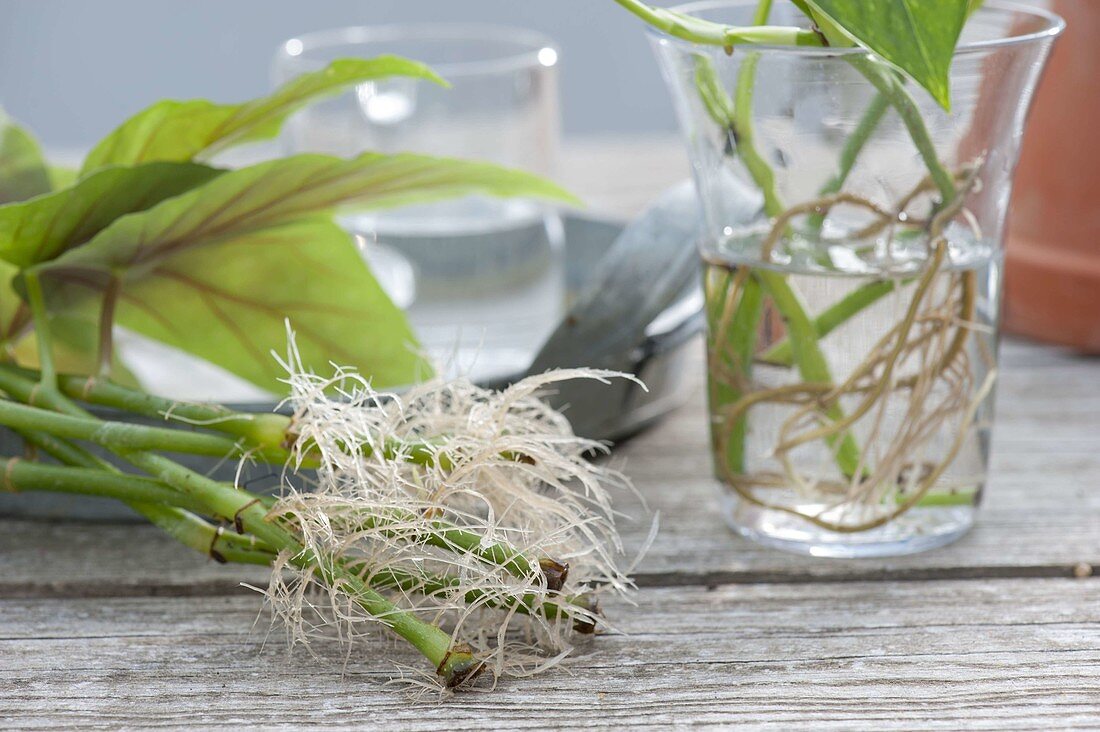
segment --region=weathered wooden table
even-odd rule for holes
[[[401,693],[383,686],[394,667],[359,654],[345,662],[337,647],[320,659],[286,651],[280,635],[268,640],[259,597],[240,583],[264,583],[262,570],[213,564],[178,547],[151,527],[0,521],[0,727],[254,726],[299,728],[306,725],[424,729],[741,724],[786,729],[805,722],[816,728],[1100,728],[1100,580],[1091,576],[1100,559],[1100,363],[1009,340],[1004,346],[992,477],[979,525],[959,543],[927,554],[890,560],[807,560],[758,547],[730,534],[717,514],[706,449],[702,391],[664,423],[623,446],[616,454],[661,519],[661,533],[638,572],[637,607],[619,603],[606,608],[623,634],[597,637],[570,667],[537,678],[503,681],[490,693],[464,695],[437,706],[411,706]],[[637,146],[573,146],[566,181],[608,209],[626,214],[683,171],[677,149],[666,141],[651,141],[644,157]],[[641,521],[623,526],[635,547],[648,525]]]

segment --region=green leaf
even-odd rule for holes
[[[120,216],[149,208],[164,200],[203,184],[221,174],[221,170],[194,163],[152,163],[131,167],[113,167],[104,168],[77,182],[74,186],[24,202],[0,206],[0,259],[24,267],[51,259],[63,252],[88,240]]]
[[[52,190],[60,190],[71,186],[75,184],[79,177],[79,172],[77,169],[59,165],[49,165],[48,167]]]
[[[416,353],[416,340],[403,314],[381,289],[346,232],[328,219],[320,217],[249,233],[216,245],[195,250],[164,260],[139,279],[126,283],[117,311],[118,324],[206,359],[251,382],[278,394],[286,389],[279,379],[287,377],[270,352],[285,352],[287,321],[296,332],[296,344],[305,367],[323,371],[333,362],[356,367],[380,388],[412,383],[432,372]]]
[[[49,172],[38,144],[31,135],[0,112],[0,204],[28,199],[49,192],[51,188]]]
[[[81,309],[116,276],[123,278],[118,321],[146,334],[184,348],[266,388],[278,389],[269,350],[283,348],[282,318],[289,317],[302,336],[317,342],[310,350],[313,366],[323,367],[329,359],[339,359],[378,379],[379,386],[407,382],[418,362],[408,349],[412,339],[393,305],[378,305],[375,282],[347,236],[337,228],[322,226],[318,216],[341,206],[376,209],[473,193],[507,196],[535,196],[572,200],[563,190],[533,175],[488,164],[405,154],[392,156],[371,153],[349,160],[319,155],[300,155],[227,172],[203,185],[145,210],[121,217],[86,243],[40,265],[51,310]]]
[[[50,318],[55,366],[63,373],[94,374],[98,366],[98,314],[91,309],[54,314]],[[33,331],[30,311],[12,284],[18,272],[16,266],[0,261],[0,340],[4,345],[4,355],[13,358],[20,365],[31,368],[38,368],[38,345]],[[112,369],[112,378],[120,383],[136,385],[136,379],[116,357]]]
[[[445,83],[425,65],[393,56],[381,56],[373,59],[351,59],[337,60],[324,69],[296,77],[270,95],[241,104],[218,104],[203,100],[158,102],[126,121],[97,145],[85,160],[81,175],[107,164],[132,164],[155,161],[188,161],[200,156],[206,157],[232,145],[275,137],[286,117],[312,100],[338,92],[350,85],[393,76],[401,76],[425,79],[438,83]]]
[[[29,310],[15,289],[13,283],[18,271],[13,265],[0,261],[0,340],[8,349],[20,338],[22,326],[29,324],[30,318]]]
[[[499,196],[528,196],[573,201],[571,196],[555,185],[531,174],[483,163],[408,154],[389,155],[368,153],[349,160],[323,155],[306,154],[275,160],[228,172],[193,190],[162,202],[149,210],[120,218],[82,246],[70,250],[44,266],[45,273],[52,269],[113,271],[130,268],[147,269],[164,257],[341,207],[374,210],[477,193]]]
[[[905,73],[930,92],[934,99],[946,109],[950,108],[949,75],[952,58],[973,0],[803,0],[831,42],[835,41],[835,29],[825,27],[831,23],[853,42],[873,52]]]

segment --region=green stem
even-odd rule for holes
[[[763,309],[763,293],[755,277],[741,277],[740,293],[733,292],[735,275],[723,267],[724,282],[712,284],[724,288],[724,293],[707,292],[707,302],[716,304],[715,312],[708,314],[708,328],[712,358],[718,359],[726,369],[744,374],[746,381],[751,379],[753,358],[755,358],[757,338]],[[724,450],[726,455],[725,465],[736,472],[745,472],[745,441],[748,436],[748,415],[740,414],[730,431],[725,445],[714,444],[715,460],[718,456],[718,450]],[[743,394],[735,385],[718,380],[717,374],[711,373],[711,413],[716,415],[722,405],[737,402]],[[738,298],[736,309],[729,325],[727,350],[724,340],[726,335],[720,332],[723,310],[730,298]],[[717,430],[712,430],[712,435],[717,437]]]
[[[673,36],[695,43],[731,47],[739,43],[792,46],[797,45],[824,46],[824,41],[818,33],[799,29],[756,26],[745,28],[720,24],[687,15],[649,6],[639,0],[615,0],[622,6],[651,25]],[[952,200],[955,192],[954,179],[940,162],[918,107],[893,70],[867,56],[854,56],[850,61],[883,96],[887,97],[903,121],[941,194],[944,204]]]
[[[874,98],[862,116],[856,128],[846,142],[840,156],[839,171],[820,191],[820,196],[826,196],[840,191],[854,166],[859,156],[891,105],[891,100],[880,92]]]
[[[33,269],[24,270],[24,277],[27,298],[36,327],[36,333],[41,373],[41,384],[45,390],[55,390],[57,378],[53,361],[52,338],[48,325],[49,317],[43,292],[38,272]]]
[[[441,521],[428,521],[406,512],[394,512],[386,516],[369,516],[364,519],[363,528],[380,528],[385,532],[387,526],[396,526],[402,524],[425,524],[419,539],[432,546],[461,554],[468,554],[476,557],[485,563],[499,566],[512,575],[518,578],[526,578],[532,575],[537,564],[529,559],[520,551],[502,542],[486,543],[484,536],[475,532],[458,528],[451,524]],[[400,532],[403,537],[408,535],[404,532]]]
[[[45,491],[110,498],[127,502],[162,503],[191,510],[206,511],[207,504],[150,478],[110,473],[102,470],[45,465],[13,458],[0,460],[0,475],[4,476],[4,487],[12,491]],[[166,529],[175,539],[203,553],[210,554],[220,561],[268,565],[278,556],[270,547],[255,538],[228,533],[219,534],[215,528],[193,516]],[[594,611],[584,597],[564,597],[559,601],[548,601],[538,593],[528,593],[512,598],[502,599],[477,588],[464,593],[467,603],[515,609],[526,614],[538,612],[549,619],[570,615],[562,604],[569,604],[590,613]],[[389,569],[370,576],[370,585],[375,589],[394,587],[426,594],[440,593],[461,586],[460,578],[410,574],[399,570]],[[452,547],[467,546],[474,552],[481,548],[471,545],[481,538],[471,532],[460,532],[452,528],[445,533]],[[486,559],[500,564],[511,571],[518,571],[521,565],[504,563],[493,546],[482,551]],[[577,618],[578,630],[591,630],[591,621]]]
[[[696,83],[704,94],[704,101],[711,116],[725,109],[732,109],[731,127],[737,140],[737,151],[765,198],[765,212],[774,217],[784,209],[776,193],[773,171],[756,149],[751,121],[751,110],[757,57],[754,53],[743,62],[733,105],[721,103],[715,92],[721,87],[705,76],[714,73],[710,66],[697,68]],[[832,383],[831,374],[818,342],[815,323],[811,322],[799,298],[786,279],[777,273],[759,271],[754,273],[788,325],[791,359],[797,364],[803,379],[812,383]],[[850,61],[895,109],[905,125],[945,202],[953,200],[955,193],[954,179],[940,162],[919,110],[894,72],[867,57],[858,57]],[[662,14],[639,3],[621,3],[644,19],[671,34],[699,43],[718,44],[723,26],[683,16]],[[885,112],[885,103],[876,101],[845,149],[840,172],[835,180],[836,185],[842,185],[862,148]],[[841,471],[850,476],[858,469],[860,451],[851,434],[846,431],[842,436],[830,438]],[[827,414],[832,420],[844,419],[839,405],[832,405]],[[767,8],[758,7],[757,19],[766,15]],[[733,438],[745,432],[734,427]]]
[[[100,406],[118,409],[150,418],[174,421],[247,439],[251,445],[279,450],[288,439],[292,421],[290,417],[275,413],[248,413],[236,412],[224,406],[171,400],[124,387],[102,378],[86,378],[62,374],[59,379],[60,390],[69,397]],[[289,452],[283,452],[282,457],[289,457]]]
[[[90,417],[78,417],[7,401],[0,401],[0,423],[13,429],[43,431],[63,438],[85,440],[112,450],[160,450],[216,457],[224,457],[240,452],[239,444],[225,437],[173,429],[153,427],[123,422],[109,422]]]
[[[99,468],[71,467],[43,464],[17,458],[2,458],[0,462],[0,471],[5,477],[5,485],[11,490],[57,492],[104,497],[129,502],[162,503],[193,511],[201,511],[205,509],[204,505],[153,479],[134,475],[112,473]]]
[[[728,26],[710,22],[688,15],[650,6],[638,0],[614,0],[620,5],[650,25],[674,37],[694,42],[730,47],[741,45],[773,45],[822,46],[821,38],[815,32],[793,27],[769,26],[756,25],[745,27]]]
[[[227,558],[226,553],[218,554],[219,543],[229,546],[232,542],[231,533],[222,537],[215,534],[215,529],[201,519],[181,508],[142,501],[127,502],[129,507],[152,523],[190,547],[216,558]],[[114,477],[123,475],[118,469],[106,461],[54,434],[33,430],[16,430],[29,442],[38,446],[57,459],[68,465],[105,471]],[[77,419],[94,419],[90,414],[66,399],[55,389],[38,389],[35,382],[8,372],[0,372],[0,387],[11,396],[26,401],[33,399],[52,409]]]
[[[934,508],[968,506],[974,506],[977,496],[977,489],[954,490],[939,492],[930,492],[914,505],[920,508]]]
[[[774,173],[756,149],[752,113],[756,71],[760,55],[755,52],[746,57],[739,69],[735,98],[729,101],[708,58],[698,55],[707,63],[696,70],[697,80],[702,72],[704,85],[712,88],[712,92],[728,112],[727,119],[718,121],[729,129],[735,141],[735,149],[764,196],[764,209],[768,216],[776,216],[783,206],[775,187]],[[730,357],[724,360],[728,366],[744,375],[747,382],[751,379],[760,323],[764,305],[762,290],[756,277],[744,278],[739,293],[730,291],[735,277],[729,272],[725,278],[726,295],[719,300],[719,319],[727,297],[740,298],[729,328]],[[748,414],[741,414],[733,426],[726,445],[715,445],[715,458],[721,450],[730,468],[741,473],[745,468],[745,445],[748,433]],[[711,394],[711,409],[715,410],[720,404],[738,401],[742,395],[739,390],[727,385],[719,385]],[[772,4],[771,0],[760,0],[754,14],[753,24],[762,25],[768,21]],[[724,355],[724,344],[714,343],[715,353]],[[725,334],[715,333],[716,324],[711,324],[711,334],[721,339]]]
[[[126,411],[150,418],[177,422],[243,438],[249,444],[237,446],[239,450],[257,449],[256,456],[269,462],[284,463],[295,457],[289,445],[296,437],[293,433],[293,421],[289,416],[273,413],[259,414],[236,412],[223,406],[171,400],[124,387],[105,379],[60,375],[57,379],[60,390],[68,397],[99,406]],[[445,471],[454,467],[449,457],[438,452],[432,443],[425,441],[409,443],[391,438],[384,446],[383,455],[390,460],[400,455],[413,464],[428,466],[438,463]],[[0,365],[0,389],[8,376],[36,379],[39,375],[35,371],[8,365]],[[303,450],[303,465],[308,468],[317,466],[317,457],[308,450]],[[503,452],[505,459],[522,460],[522,456]],[[370,446],[359,447],[365,456],[370,455]]]
[[[828,364],[820,347],[815,329],[798,295],[783,276],[773,271],[758,269],[756,273],[783,318],[788,330],[792,351],[792,357],[804,382],[811,384],[832,384],[833,380]],[[829,437],[826,441],[835,452],[837,464],[843,474],[849,477],[854,476],[859,469],[861,450],[849,430],[842,434]],[[834,404],[824,412],[832,421],[840,421],[846,418],[838,404]]]
[[[716,109],[727,108],[732,111],[728,125],[736,140],[735,150],[764,197],[764,212],[771,218],[783,213],[784,205],[776,189],[774,171],[757,149],[752,115],[756,70],[760,54],[755,52],[745,58],[739,71],[737,85],[732,103],[712,104]],[[814,383],[832,383],[832,376],[804,306],[786,278],[776,273],[759,269],[752,274],[788,325],[791,341],[798,342],[792,354],[804,379]],[[755,285],[747,285],[745,290],[750,296],[744,303],[750,307],[736,314],[732,332],[738,340],[731,344],[736,354],[755,352],[756,330],[752,325],[759,322],[761,304],[752,291]],[[838,466],[845,475],[852,475],[858,468],[860,450],[851,434],[845,433],[834,446]],[[748,415],[742,415],[733,427],[728,445],[721,447],[734,459],[730,468],[744,464],[744,446]],[[696,68],[697,87],[709,89],[712,96],[722,90],[716,79],[706,80],[716,74],[708,59],[706,64]],[[756,19],[767,19],[769,0],[762,0],[756,11]],[[831,419],[843,419],[843,413],[837,405],[827,412]],[[740,366],[746,376],[751,374],[752,358],[746,358]]]
[[[878,92],[863,114],[856,128],[848,138],[841,152],[838,171],[819,191],[819,195],[823,197],[839,192],[842,188],[861,153],[891,105],[890,98]],[[825,219],[824,214],[814,213],[809,218],[809,224],[813,232],[820,232]]]
[[[901,79],[892,69],[867,56],[856,56],[849,61],[878,91],[881,95],[887,98],[903,122],[942,197],[941,205],[946,205],[956,197],[956,188],[953,176],[940,161],[938,155],[919,108],[904,86]]]
[[[804,381],[812,383],[832,383],[832,375],[805,307],[797,293],[786,278],[778,273],[758,268],[754,275],[788,327],[790,341],[794,344],[792,356]],[[754,129],[752,122],[752,104],[758,53],[746,58],[740,71],[742,75],[734,98],[735,124],[743,140],[747,139],[747,147],[739,143],[738,150],[754,180],[761,189],[765,200],[765,213],[772,217],[780,215],[785,208],[775,188],[774,171],[756,149]],[[838,467],[845,475],[852,476],[859,467],[860,450],[850,432],[828,443],[835,449]],[[827,413],[832,420],[842,419],[844,415],[839,406],[833,406]]]
[[[113,467],[108,462],[79,446],[48,433],[35,431],[17,431],[16,431],[26,443],[43,451],[63,464],[108,470]]]
[[[21,433],[28,443],[35,445],[66,465],[79,467],[46,466],[15,459],[4,461],[2,469],[7,489],[16,491],[43,490],[121,499],[153,524],[188,547],[219,561],[255,564],[270,564],[274,556],[253,538],[219,531],[207,522],[186,510],[189,506],[202,512],[202,507],[190,504],[187,498],[152,481],[122,474],[113,465],[81,448],[53,435],[35,432]],[[81,470],[79,474],[59,475],[56,471]]]
[[[142,505],[149,520],[185,546],[223,562],[270,565],[276,555],[255,539],[228,532],[220,532],[213,526],[187,510],[202,511],[203,506],[150,479],[111,473],[102,470],[44,465],[17,459],[0,459],[0,469],[4,476],[4,487],[13,492],[49,492],[109,498]],[[183,511],[172,511],[171,507],[187,509]]]
[[[734,116],[731,124],[737,138],[736,149],[751,176],[760,189],[764,197],[764,211],[770,217],[777,216],[785,209],[776,189],[774,170],[756,148],[755,129],[752,118],[756,70],[760,59],[760,53],[753,53],[745,58],[739,70],[739,75],[733,103]]]
[[[760,323],[763,312],[763,292],[756,277],[745,277],[740,298],[730,328],[729,338],[732,358],[727,361],[731,367],[743,373],[747,379],[751,379]],[[748,434],[748,414],[742,414],[737,417],[726,445],[715,445],[716,450],[725,450],[725,458],[730,468],[736,472],[745,472],[745,444]],[[715,412],[720,405],[735,402],[743,396],[737,388],[723,387],[713,395],[711,407]],[[712,345],[721,353],[722,344],[716,343]],[[735,297],[737,293],[729,293],[726,297]]]
[[[431,661],[450,686],[457,685],[481,667],[470,649],[454,646],[452,637],[444,631],[395,606],[371,587],[358,575],[334,559],[318,555],[305,547],[289,532],[269,521],[266,512],[251,493],[217,482],[154,453],[118,451],[119,456],[168,485],[204,503],[214,514],[235,517],[246,531],[273,547],[288,554],[290,562],[301,569],[318,574],[326,586],[341,588],[372,616],[409,642]]]
[[[213,436],[121,422],[107,422],[91,416],[76,416],[0,400],[0,423],[13,429],[46,432],[54,437],[85,440],[115,451],[120,450],[128,452],[153,449],[223,456],[238,447],[235,443]],[[500,542],[486,544],[479,533],[460,529],[444,521],[431,521],[424,529],[424,541],[440,548],[472,554],[486,562],[498,565],[519,578],[530,576],[536,565],[518,550]],[[32,393],[33,383],[9,369],[0,368],[0,387],[21,399]],[[368,526],[395,524],[403,521],[421,523],[422,519],[409,514],[389,517],[367,517]],[[104,388],[108,394],[121,395],[132,407],[137,396],[120,387],[101,385],[92,388]],[[76,386],[79,379],[62,377],[61,384],[63,388]],[[156,403],[157,399],[150,397],[144,404]],[[195,409],[211,409],[197,405]],[[218,514],[228,518],[232,514]]]
[[[99,444],[203,506],[210,515],[237,519],[247,531],[275,549],[288,552],[296,566],[318,574],[331,586],[342,585],[365,610],[407,640],[432,662],[449,685],[457,685],[481,667],[470,649],[453,647],[453,640],[449,634],[396,607],[337,562],[310,553],[289,533],[267,521],[265,507],[253,494],[209,479],[161,456],[128,446],[142,442],[130,438],[126,430],[97,428],[95,419],[51,412],[0,400],[0,423],[19,429],[45,430],[56,436],[77,436]],[[193,523],[179,509],[144,503],[130,504],[151,521],[189,546],[194,546],[196,535]],[[58,395],[46,394],[53,407],[85,415],[82,410]],[[10,387],[17,381],[9,371],[3,390],[11,392]],[[27,397],[33,394],[32,386],[24,390]]]
[[[823,338],[851,318],[897,288],[898,282],[894,280],[879,280],[862,285],[846,295],[821,313],[812,321],[813,329],[818,339]],[[758,357],[758,361],[779,366],[791,366],[793,357],[790,338],[784,338]]]
[[[513,609],[528,615],[537,614],[551,620],[561,617],[569,617],[573,614],[568,605],[594,616],[598,611],[593,598],[585,594],[569,597],[562,597],[557,601],[548,600],[540,593],[528,593],[503,598],[480,589],[470,589],[465,592],[463,598],[466,604],[473,606],[487,606],[496,608]],[[461,587],[461,578],[450,576],[436,576],[425,574],[414,574],[392,569],[387,569],[372,576],[370,581],[374,587],[395,587],[407,592],[417,592],[427,595],[451,592]],[[588,618],[574,617],[574,630],[584,633],[594,632],[595,622]]]

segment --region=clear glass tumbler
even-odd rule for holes
[[[811,555],[850,557],[911,553],[948,543],[971,527],[986,481],[996,379],[1004,220],[1026,114],[1047,54],[1063,23],[1051,14],[989,0],[971,19],[953,62],[950,112],[877,58],[858,49],[741,46],[731,54],[650,31],[653,44],[673,94],[704,208],[707,234],[702,246],[708,325],[708,368],[713,457],[727,520],[740,533],[763,543]],[[735,25],[751,25],[756,1],[718,0],[679,6],[680,11]],[[780,1],[769,23],[795,26],[805,21],[792,4]]]
[[[363,151],[410,152],[489,161],[552,177],[560,136],[557,78],[558,49],[548,38],[528,30],[486,25],[447,24],[350,27],[304,34],[283,43],[272,65],[276,85],[340,58],[368,58],[391,53],[426,63],[451,84],[450,89],[425,81],[397,78],[361,84],[347,93],[320,101],[295,115],[287,124],[283,139],[289,152],[321,152],[349,157]],[[342,222],[355,235],[381,284],[406,312],[427,353],[448,370],[483,380],[514,374],[529,366],[535,353],[563,316],[565,289],[561,224],[555,213],[539,202],[471,196],[458,200],[345,217]]]

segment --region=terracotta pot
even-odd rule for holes
[[[1006,288],[1005,327],[1008,331],[1100,355],[1100,42],[1100,3],[1095,0],[1055,0],[1052,8],[1067,20],[1067,30],[1056,45],[1046,75],[1039,88],[1021,158],[1011,212],[1006,253]]]

